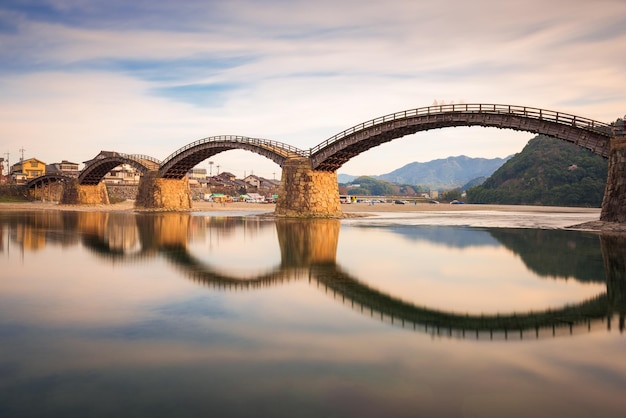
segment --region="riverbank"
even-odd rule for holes
[[[472,226],[520,227],[545,228],[562,228],[602,232],[626,233],[626,225],[603,222],[599,221],[600,208],[556,207],[550,206],[495,205],[449,204],[404,204],[380,203],[374,204],[358,203],[341,205],[346,218],[369,217],[377,217],[387,219],[408,217],[421,219],[425,222],[441,223],[444,218]],[[90,212],[96,211],[113,212],[135,212],[134,201],[129,201],[108,205],[62,205],[50,202],[16,202],[0,203],[0,211],[25,211],[54,210]],[[210,202],[195,201],[192,212],[228,212],[232,211],[260,213],[274,213],[275,204],[246,203],[240,202],[222,204]],[[458,217],[464,212],[469,213],[465,216]],[[463,222],[470,219],[475,221],[464,223]],[[477,218],[482,221],[476,223]]]

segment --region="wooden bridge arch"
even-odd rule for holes
[[[114,168],[123,164],[129,164],[143,174],[149,171],[157,170],[160,165],[160,161],[154,158],[144,155],[133,154],[133,155],[116,152],[106,151],[102,151],[93,159],[85,162],[85,168],[79,173],[78,182],[81,185],[98,185],[103,178],[108,173]]]
[[[282,167],[285,160],[291,157],[295,157],[305,155],[304,151],[290,145],[276,141],[242,136],[228,135],[210,137],[199,140],[189,144],[177,150],[165,159],[159,170],[159,177],[169,179],[182,179],[188,172],[188,171],[199,163],[219,153],[230,150],[237,149],[247,150],[258,154],[268,158]]]
[[[62,195],[66,183],[74,181],[76,177],[65,174],[47,174],[29,180],[24,186],[25,188],[25,195],[32,197],[30,198],[53,201],[59,199]]]
[[[26,189],[31,189],[39,187],[53,183],[69,181],[75,178],[71,176],[63,174],[45,174],[47,175],[40,176],[29,180],[25,185]]]
[[[548,135],[576,144],[606,158],[609,156],[610,140],[614,135],[611,125],[590,119],[565,113],[531,107],[497,104],[450,104],[413,109],[382,116],[355,126],[337,134],[309,150],[312,169],[323,171],[336,171],[350,159],[374,147],[401,137],[423,131],[448,127],[469,126],[495,127]]]

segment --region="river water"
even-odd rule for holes
[[[235,213],[150,214],[42,211],[38,212],[0,212],[0,417],[147,417],[414,417],[418,416],[511,417],[614,417],[624,415],[626,380],[624,317],[626,310],[625,238],[558,229],[483,227],[480,222],[447,217],[447,221],[395,215],[343,220],[288,221]]]

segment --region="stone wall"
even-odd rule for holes
[[[111,184],[107,184],[107,188],[110,200],[112,201],[135,200],[137,196],[138,190],[138,185],[127,185]]]
[[[626,222],[626,138],[613,138],[611,141],[611,147],[609,157],[608,176],[602,205],[602,209],[600,219],[607,222]]]
[[[24,185],[6,184],[2,184],[4,185],[0,185],[0,198],[15,199],[22,200],[27,198],[28,193]]]
[[[158,172],[149,172],[143,175],[140,181],[135,207],[147,209],[174,210],[183,210],[192,208],[192,199],[188,180],[186,177],[182,179],[166,179],[158,177]]]
[[[282,169],[282,176],[278,194],[278,200],[275,211],[275,215],[289,217],[342,217],[342,212],[339,195],[337,176],[336,172],[317,171],[312,169],[310,159],[302,157],[288,159],[284,163]]]

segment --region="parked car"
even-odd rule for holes
[[[404,205],[405,203],[405,201],[399,200],[395,200],[394,203],[396,204],[400,204]]]
[[[464,202],[458,200],[454,200],[449,203],[451,204],[464,204]]]

